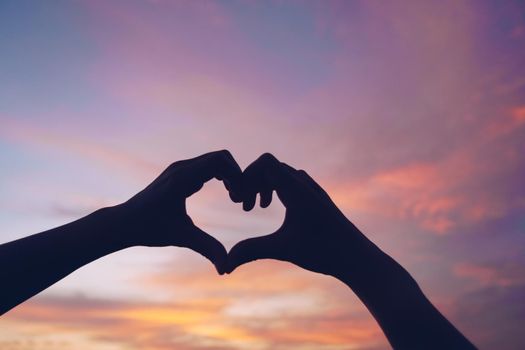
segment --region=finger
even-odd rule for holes
[[[261,190],[260,195],[260,207],[263,208],[267,208],[271,203],[272,202],[272,198],[273,190],[271,189],[266,188],[266,189]]]
[[[242,172],[241,168],[234,159],[230,152],[226,150],[222,150],[220,151],[210,152],[197,160],[190,166],[197,170],[201,170],[201,172],[195,174],[196,178],[203,182],[207,182],[214,177],[227,183],[230,189],[236,185]]]
[[[234,158],[232,154],[227,150],[221,151],[227,163],[229,163],[231,168],[233,169],[233,179],[231,178],[222,179],[229,192],[232,193],[240,194],[240,178],[242,174],[242,170],[237,162]]]
[[[222,151],[212,152],[200,157],[196,158],[193,162],[189,163],[189,171],[186,175],[188,180],[191,184],[190,188],[197,188],[206,182],[214,178],[222,179],[227,186],[228,192],[239,193],[240,191],[240,180],[242,173],[240,168],[229,151],[224,150]],[[192,194],[196,191],[193,191],[189,194]]]
[[[256,193],[251,193],[247,195],[246,195],[243,202],[243,210],[248,211],[252,210],[254,208],[256,201]]]
[[[247,167],[243,173],[242,181],[243,191],[243,199],[250,204],[253,199],[253,193],[261,193],[270,190],[275,190],[285,206],[293,202],[294,195],[300,192],[301,183],[293,174],[294,169],[287,165],[278,161],[273,155],[266,153],[261,156],[255,161]],[[270,196],[264,195],[266,200]]]
[[[229,195],[230,198],[233,202],[238,203],[242,202],[242,198],[240,194],[236,192],[240,192],[240,191],[235,189],[229,181],[225,180],[224,179],[223,183],[226,190],[228,191]],[[240,188],[240,184],[236,187]]]
[[[279,253],[280,249],[279,240],[275,234],[271,234],[269,235],[247,239],[238,243],[232,248],[228,254],[226,269],[226,273],[230,273],[236,269],[239,266],[252,261],[260,259],[279,259],[280,254]]]
[[[230,198],[234,203],[238,203],[242,202],[242,197],[238,194],[232,191],[229,191],[229,194]]]
[[[213,263],[217,271],[221,275],[225,273],[227,265],[227,252],[223,245],[216,239],[199,228],[195,226],[191,234],[189,242],[185,245],[189,248],[197,252],[205,257]]]

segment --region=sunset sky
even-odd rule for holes
[[[432,302],[480,349],[525,349],[525,3],[518,0],[498,1],[237,1],[99,0],[53,1],[1,0],[0,5],[0,244],[81,218],[99,208],[120,203],[146,186],[171,162],[226,147],[244,168],[264,151],[307,171],[324,187],[345,214],[377,245],[401,263],[415,278]],[[170,349],[193,350],[312,350],[389,349],[388,343],[371,315],[348,288],[336,280],[268,259],[243,266],[229,276],[218,276],[212,265],[198,254],[179,248],[132,248],[103,258],[77,271],[0,318],[0,348],[4,350],[165,350]],[[219,181],[212,181],[188,201],[189,213],[199,225],[230,248],[241,239],[272,232],[282,224],[285,208],[275,200],[270,208],[244,213],[239,205],[231,202]]]

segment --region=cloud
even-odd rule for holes
[[[91,344],[106,343],[113,343],[131,349],[141,348],[146,349],[165,349],[179,345],[184,349],[196,349],[203,348],[198,345],[200,341],[212,341],[220,342],[221,337],[225,337],[230,328],[223,326],[224,333],[215,334],[203,332],[192,334],[196,339],[188,339],[187,335],[193,327],[199,327],[214,319],[220,304],[212,301],[188,301],[184,304],[156,304],[136,302],[123,302],[93,299],[84,297],[73,296],[65,297],[42,298],[23,304],[8,315],[8,321],[34,326],[37,334],[39,327],[59,333],[77,333],[86,336]],[[194,346],[189,345],[193,342]]]
[[[51,332],[59,337],[64,334],[76,335],[83,340],[78,345],[105,346],[120,346],[127,349],[166,349],[175,347],[183,349],[230,349],[235,348],[284,349],[292,348],[311,349],[342,349],[351,346],[376,346],[384,342],[380,332],[369,318],[362,319],[359,313],[353,316],[338,309],[312,311],[307,298],[304,305],[296,305],[304,312],[290,313],[285,310],[287,303],[293,312],[293,305],[277,295],[265,298],[266,302],[259,303],[259,307],[271,306],[277,313],[272,316],[266,309],[258,315],[258,307],[249,309],[249,304],[236,298],[229,299],[223,297],[189,298],[176,302],[157,303],[134,301],[101,300],[77,295],[78,296],[38,297],[14,309],[4,317],[4,321],[12,327],[29,329],[35,340],[35,346],[28,349],[38,349],[39,340]],[[286,304],[275,308],[277,302]],[[255,298],[251,303],[258,303]]]
[[[105,49],[91,72],[103,90],[118,102],[152,115],[146,119],[138,114],[129,115],[126,120],[143,125],[154,125],[164,148],[199,152],[226,146],[232,148],[243,164],[265,151],[274,151],[286,161],[326,178],[330,193],[349,210],[363,211],[406,222],[415,221],[421,229],[440,234],[457,231],[466,226],[504,216],[521,205],[521,194],[509,194],[502,179],[517,181],[520,140],[523,133],[522,108],[514,96],[520,88],[519,84],[506,92],[507,98],[486,89],[487,82],[477,76],[497,76],[489,84],[504,83],[496,68],[488,67],[477,54],[474,39],[485,30],[480,20],[480,11],[486,7],[449,2],[445,7],[432,4],[378,6],[362,2],[352,5],[336,2],[324,9],[307,6],[304,10],[316,20],[318,33],[306,33],[316,40],[315,35],[325,35],[327,40],[334,40],[334,47],[322,58],[336,62],[321,81],[300,89],[291,89],[295,72],[282,81],[275,71],[281,62],[273,62],[273,72],[261,71],[261,62],[243,59],[244,53],[256,56],[268,52],[259,45],[260,38],[238,33],[238,14],[228,6],[158,3],[123,5],[98,2],[86,6],[99,28],[92,28],[95,39]],[[51,144],[102,164],[151,179],[159,165],[136,155],[76,138],[72,139],[46,131],[33,132],[29,128],[17,134],[43,144]],[[277,98],[267,90],[302,91],[286,98]],[[120,31],[110,31],[110,36],[100,29],[118,22]],[[186,14],[177,21],[168,20],[166,12],[180,17],[181,10]],[[126,66],[114,57],[126,58]],[[213,42],[221,42],[220,51]],[[194,34],[202,43],[192,40]],[[260,81],[271,81],[267,87]],[[360,48],[360,55],[351,54]]]
[[[505,137],[503,136],[511,137],[513,133],[519,133],[520,129],[524,126],[525,122],[525,106],[519,106],[517,107],[511,108],[509,112],[504,114],[501,118],[496,118],[487,125],[486,130],[486,136],[489,138]]]
[[[453,267],[453,273],[458,277],[472,280],[478,283],[479,286],[486,287],[510,287],[525,284],[525,272],[523,266],[515,262],[510,262],[498,264],[489,264],[459,263]]]
[[[517,107],[507,113],[487,121],[472,135],[467,136],[470,140],[462,146],[447,153],[438,160],[414,162],[380,170],[352,181],[332,181],[328,186],[336,202],[351,210],[368,212],[381,215],[387,218],[418,222],[421,228],[440,234],[458,230],[462,228],[503,217],[525,205],[525,192],[510,189],[513,185],[519,187],[519,169],[525,166],[516,153],[522,147],[524,130],[522,123],[521,108]]]
[[[500,261],[508,258],[500,246],[518,250],[525,194],[522,179],[524,171],[523,63],[524,59],[522,5],[513,2],[501,7],[492,2],[409,2],[378,5],[370,2],[243,4],[169,1],[140,2],[78,2],[73,18],[65,11],[55,11],[57,22],[78,18],[68,41],[89,44],[90,52],[48,49],[63,46],[39,39],[37,53],[45,49],[61,60],[51,64],[39,55],[24,54],[24,65],[11,64],[14,84],[5,87],[25,105],[7,101],[2,112],[0,134],[9,146],[0,155],[9,154],[12,143],[35,155],[50,151],[68,155],[43,162],[48,169],[63,161],[102,169],[109,182],[91,180],[91,174],[77,174],[83,180],[96,182],[96,190],[86,196],[63,192],[64,174],[28,174],[33,186],[19,186],[25,171],[12,172],[6,191],[6,204],[19,203],[23,187],[31,204],[44,194],[54,199],[45,212],[73,216],[108,202],[122,179],[139,180],[144,185],[172,160],[219,148],[230,147],[243,166],[265,151],[274,152],[286,162],[310,172],[350,217],[365,217],[364,226],[383,225],[382,240],[403,246],[400,260],[417,259],[420,275],[435,286],[436,300],[450,299],[455,305],[474,340],[490,348],[521,347],[521,283],[521,268],[466,259],[482,254]],[[280,263],[262,262],[244,267],[221,280],[189,259],[136,282],[143,289],[144,301],[120,301],[76,297],[38,298],[3,317],[0,347],[21,350],[73,348],[210,349],[298,349],[387,348],[385,338],[362,304],[343,285]],[[204,193],[195,207],[198,223],[216,231],[249,231],[250,224],[266,231],[271,214],[243,222],[218,201],[222,194]],[[36,35],[47,28],[29,25],[12,41],[30,47],[25,37],[61,39],[55,35]],[[50,80],[44,67],[52,67],[57,76],[67,76],[74,70],[74,83],[63,85]],[[53,95],[35,96],[33,86],[69,93],[66,98]],[[149,292],[172,297],[152,303]],[[5,11],[17,23],[26,23],[13,12]],[[69,67],[68,63],[86,55],[86,60]],[[52,113],[40,107],[62,106]],[[40,23],[49,22],[47,7]],[[471,294],[458,295],[466,284]],[[32,216],[19,221],[34,222]]]
[[[257,263],[248,264],[239,268],[233,274],[223,277],[214,277],[193,268],[187,272],[173,266],[181,266],[181,263],[173,262],[158,270],[158,274],[146,278],[142,283],[147,283],[148,287],[172,291],[173,299],[183,298],[189,295],[207,298],[220,298],[228,301],[222,312],[222,317],[240,326],[254,336],[260,344],[267,343],[268,348],[284,349],[288,346],[308,349],[329,347],[344,348],[354,345],[361,347],[375,346],[386,341],[374,320],[358,299],[341,283],[332,278],[312,273],[286,263],[269,260],[265,260]]]
[[[458,320],[463,326],[462,328],[467,335],[476,333],[475,342],[481,348],[491,349],[496,347],[503,350],[519,349],[525,346],[525,337],[523,333],[521,325],[525,322],[525,309],[522,300],[525,293],[525,285],[523,284],[505,286],[499,285],[483,287],[472,292],[468,293],[457,299],[455,303],[456,307],[454,312],[457,316]]]
[[[48,127],[39,127],[27,122],[17,121],[14,117],[3,121],[0,135],[3,139],[37,149],[49,148],[58,151],[68,153],[81,159],[90,161],[108,168],[121,171],[127,171],[128,174],[132,174],[140,178],[149,177],[160,167],[156,164],[127,152],[123,151],[92,141],[77,134],[71,130],[64,130],[57,132]]]

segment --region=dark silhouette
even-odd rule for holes
[[[262,155],[243,172],[228,151],[218,151],[172,164],[145,189],[126,202],[116,206],[101,209],[79,220],[54,229],[0,245],[0,279],[2,283],[0,309],[1,315],[61,279],[80,267],[105,255],[133,246],[176,246],[189,248],[208,258],[215,266],[219,274],[230,273],[242,264],[255,260],[268,258],[291,262],[306,269],[335,277],[352,289],[372,313],[395,349],[476,349],[428,300],[408,272],[365,237],[338,209],[327,194],[305,171],[292,168],[269,154]],[[233,202],[241,203],[247,212],[253,208],[259,193],[261,207],[269,207],[274,190],[287,209],[283,225],[273,234],[240,242],[228,253],[220,242],[194,225],[185,208],[185,199],[201,189],[204,183],[213,178],[222,180]]]
[[[269,235],[245,240],[235,245],[229,253],[227,272],[231,272],[240,265],[254,260],[268,258],[290,262],[308,270],[335,277],[352,289],[363,302],[377,321],[394,349],[476,349],[433,305],[432,305],[406,270],[364,236],[341,212],[322,188],[303,170],[297,170],[286,164],[279,162],[272,154],[264,154],[243,172],[243,208],[248,211],[254,207],[257,193],[260,193],[260,207],[267,207],[271,202],[274,189],[286,208],[284,223],[276,232]]]
[[[221,179],[229,189],[240,183],[241,169],[228,151],[220,151],[206,154],[196,158],[173,163],[162,174],[143,190],[125,203],[116,206],[101,209],[81,219],[57,228],[4,244],[0,246],[0,280],[2,284],[1,291],[0,310],[2,314],[61,279],[78,268],[108,254],[133,246],[176,246],[190,248],[203,255],[213,263],[219,273],[223,273],[227,257],[227,252],[221,243],[194,225],[186,212],[185,199],[200,189],[204,183],[213,178]],[[240,201],[231,193],[232,200]]]

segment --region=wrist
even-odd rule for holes
[[[388,289],[397,283],[401,280],[406,281],[413,280],[406,270],[392,258],[385,253],[356,228],[351,222],[349,226],[342,234],[342,238],[334,251],[337,252],[338,260],[336,266],[331,274],[353,289],[359,290],[376,289]]]
[[[419,300],[422,293],[417,283],[407,271],[398,263],[392,258],[377,247],[371,241],[367,240],[358,250],[353,256],[348,255],[343,264],[344,268],[334,276],[353,290],[353,291],[364,303],[368,307],[374,311],[381,309],[390,309],[397,306],[401,310],[407,308],[415,300]],[[376,312],[372,313],[376,316]]]
[[[132,241],[132,237],[126,228],[127,217],[125,208],[121,205],[115,205],[117,206],[105,207],[100,209],[91,214],[95,218],[97,228],[95,231],[98,239],[112,251],[116,251],[131,247],[135,245]]]
[[[358,268],[348,269],[348,272],[337,276],[340,280],[351,288],[357,294],[365,296],[381,292],[390,293],[394,290],[398,290],[400,286],[417,286],[416,282],[404,268],[389,256],[377,248],[377,251],[358,262]]]

